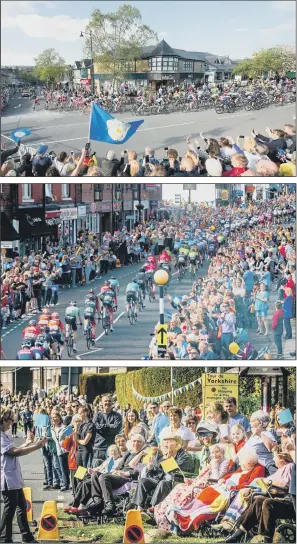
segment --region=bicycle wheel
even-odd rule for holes
[[[131,325],[133,325],[134,319],[133,313],[133,309],[131,303],[129,304],[128,313],[128,318]]]
[[[137,317],[135,309],[135,304],[133,301],[133,318],[134,322],[137,322]]]
[[[224,111],[224,107],[221,105],[215,105],[215,110],[217,114],[222,114]]]
[[[70,333],[68,338],[67,347],[67,352],[69,357],[72,357],[73,355],[73,333],[71,328]]]
[[[153,296],[152,285],[150,285],[149,288],[149,301],[152,302],[153,302],[154,298]]]
[[[86,336],[87,349],[89,350],[90,349],[92,345],[91,331],[91,327],[92,326],[88,325]]]

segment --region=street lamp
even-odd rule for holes
[[[154,281],[159,287],[159,304],[160,324],[164,324],[165,323],[164,318],[164,286],[169,282],[170,278],[169,272],[166,270],[161,268],[156,270],[153,277]]]
[[[87,32],[86,31],[84,32],[81,31],[80,36],[78,37],[83,38],[86,36],[89,36],[90,38],[90,42],[91,60],[91,89],[93,95],[94,93],[94,69],[93,50],[93,43],[92,38],[93,40],[93,35],[91,31]]]

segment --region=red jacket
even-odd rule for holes
[[[277,328],[279,321],[280,318],[283,318],[284,314],[283,309],[280,309],[275,311],[272,317],[272,329],[273,331]]]
[[[23,330],[22,337],[24,338],[28,337],[29,338],[39,336],[37,335],[41,334],[41,330],[40,327],[36,326],[28,326]]]
[[[292,290],[293,298],[295,298],[295,284],[293,280],[293,279],[289,280],[284,286],[286,288],[291,288]],[[283,291],[284,295],[284,297],[285,299],[287,295],[286,295],[285,291]]]
[[[240,167],[235,167],[228,171],[223,172],[222,176],[225,177],[237,177],[242,175],[247,169],[245,167],[239,168]]]
[[[263,478],[265,475],[265,467],[259,464],[257,464],[253,469],[246,473],[241,476],[240,476],[238,484],[235,486],[231,486],[231,489],[239,490],[249,486],[253,480],[259,478]],[[238,473],[242,473],[242,469],[240,468],[235,471],[235,472],[225,475],[222,479],[225,481],[232,477],[234,474]]]

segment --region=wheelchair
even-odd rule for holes
[[[118,525],[123,525],[125,522],[126,514],[127,510],[127,506],[131,500],[129,492],[127,492],[122,495],[114,495],[114,500],[116,507],[116,511],[115,515],[111,516],[104,515],[102,514],[104,507],[103,501],[98,503],[89,503],[86,507],[82,512],[78,512],[74,514],[80,522],[81,521],[84,525],[88,525],[90,523],[95,523],[98,525],[103,525],[112,522]]]
[[[277,543],[287,543],[296,544],[296,517],[293,518],[283,519],[279,519],[276,524],[275,535],[277,535]],[[288,495],[288,492],[283,489],[273,485],[268,487],[267,492],[266,493],[259,490],[252,492],[250,499],[250,504],[258,497],[263,496],[267,498],[283,498]],[[258,533],[258,528],[256,525],[250,532],[245,534],[242,538],[241,542],[248,544],[254,536],[255,537]],[[234,530],[237,528],[237,523],[235,523]],[[293,497],[294,511],[295,509],[295,503]]]

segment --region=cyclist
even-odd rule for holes
[[[145,272],[142,267],[136,274],[135,277],[135,281],[139,286],[141,293],[142,298],[143,302],[145,300],[146,288],[146,279]],[[143,306],[144,307],[145,307],[144,303]]]
[[[159,265],[163,264],[167,264],[169,267],[170,270],[171,256],[171,254],[168,248],[164,249],[166,250],[163,250],[158,258],[158,261]]]
[[[81,327],[83,325],[81,317],[79,308],[77,306],[77,302],[75,301],[71,301],[69,305],[66,309],[65,312],[66,334],[66,342],[68,338],[70,325],[72,326],[73,334],[73,350],[76,354],[77,350],[76,348],[77,332],[77,318],[79,318]]]
[[[35,320],[30,320],[28,325],[23,331],[22,336],[26,341],[31,342],[31,347],[33,346],[37,337],[41,332],[41,330],[39,326],[38,327]]]
[[[101,302],[102,306],[101,307],[101,311],[102,315],[103,313],[102,307],[103,309],[104,307],[109,314],[110,318],[110,331],[112,332],[114,331],[113,326],[113,312],[115,304],[115,299],[116,295],[114,290],[111,287],[108,281],[106,281],[104,285],[101,289],[100,291],[99,298]]]
[[[155,284],[153,281],[153,275],[157,268],[157,265],[155,261],[149,260],[150,258],[149,256],[147,264],[143,265],[145,266],[145,276],[146,286],[148,287],[149,284],[153,285],[152,286],[152,293],[154,300],[155,298]]]
[[[18,351],[16,357],[17,360],[33,360],[33,356],[31,352],[31,346],[32,348],[31,340],[29,339],[25,340],[24,340],[21,345],[21,350]]]
[[[88,333],[87,332],[87,327],[89,320],[91,325],[91,330],[92,344],[95,344],[96,331],[96,327],[95,316],[97,312],[99,318],[99,302],[93,290],[90,290],[87,296],[85,301],[84,314],[84,334]]]
[[[61,357],[64,343],[63,334],[65,331],[64,325],[60,319],[59,313],[55,312],[53,312],[49,321],[48,326],[50,333],[55,340],[57,341],[60,346],[60,359]]]
[[[55,346],[56,340],[51,336],[49,327],[44,327],[44,329],[41,334],[37,337],[36,342],[40,342],[42,345],[44,349],[44,358],[50,360],[51,358],[51,350],[53,351]]]
[[[38,326],[41,328],[47,326],[50,320],[50,311],[48,308],[44,308],[42,311],[41,315],[38,318]]]
[[[120,288],[120,284],[118,280],[113,276],[109,279],[110,287],[114,290],[115,294],[115,310],[116,310],[118,306],[117,295],[119,294]]]
[[[136,278],[133,278],[131,282],[127,284],[126,291],[126,309],[127,313],[128,313],[130,301],[132,300],[135,304],[135,315],[137,316],[139,304],[138,305],[140,288]]]
[[[194,269],[196,272],[196,268],[198,256],[198,250],[197,246],[192,245],[191,249],[190,247],[189,256],[188,254],[190,265],[194,265]]]
[[[35,345],[32,347],[31,347],[30,351],[32,355],[34,360],[44,360],[45,356],[45,354],[44,343],[40,337],[41,336],[38,336],[35,341]]]

